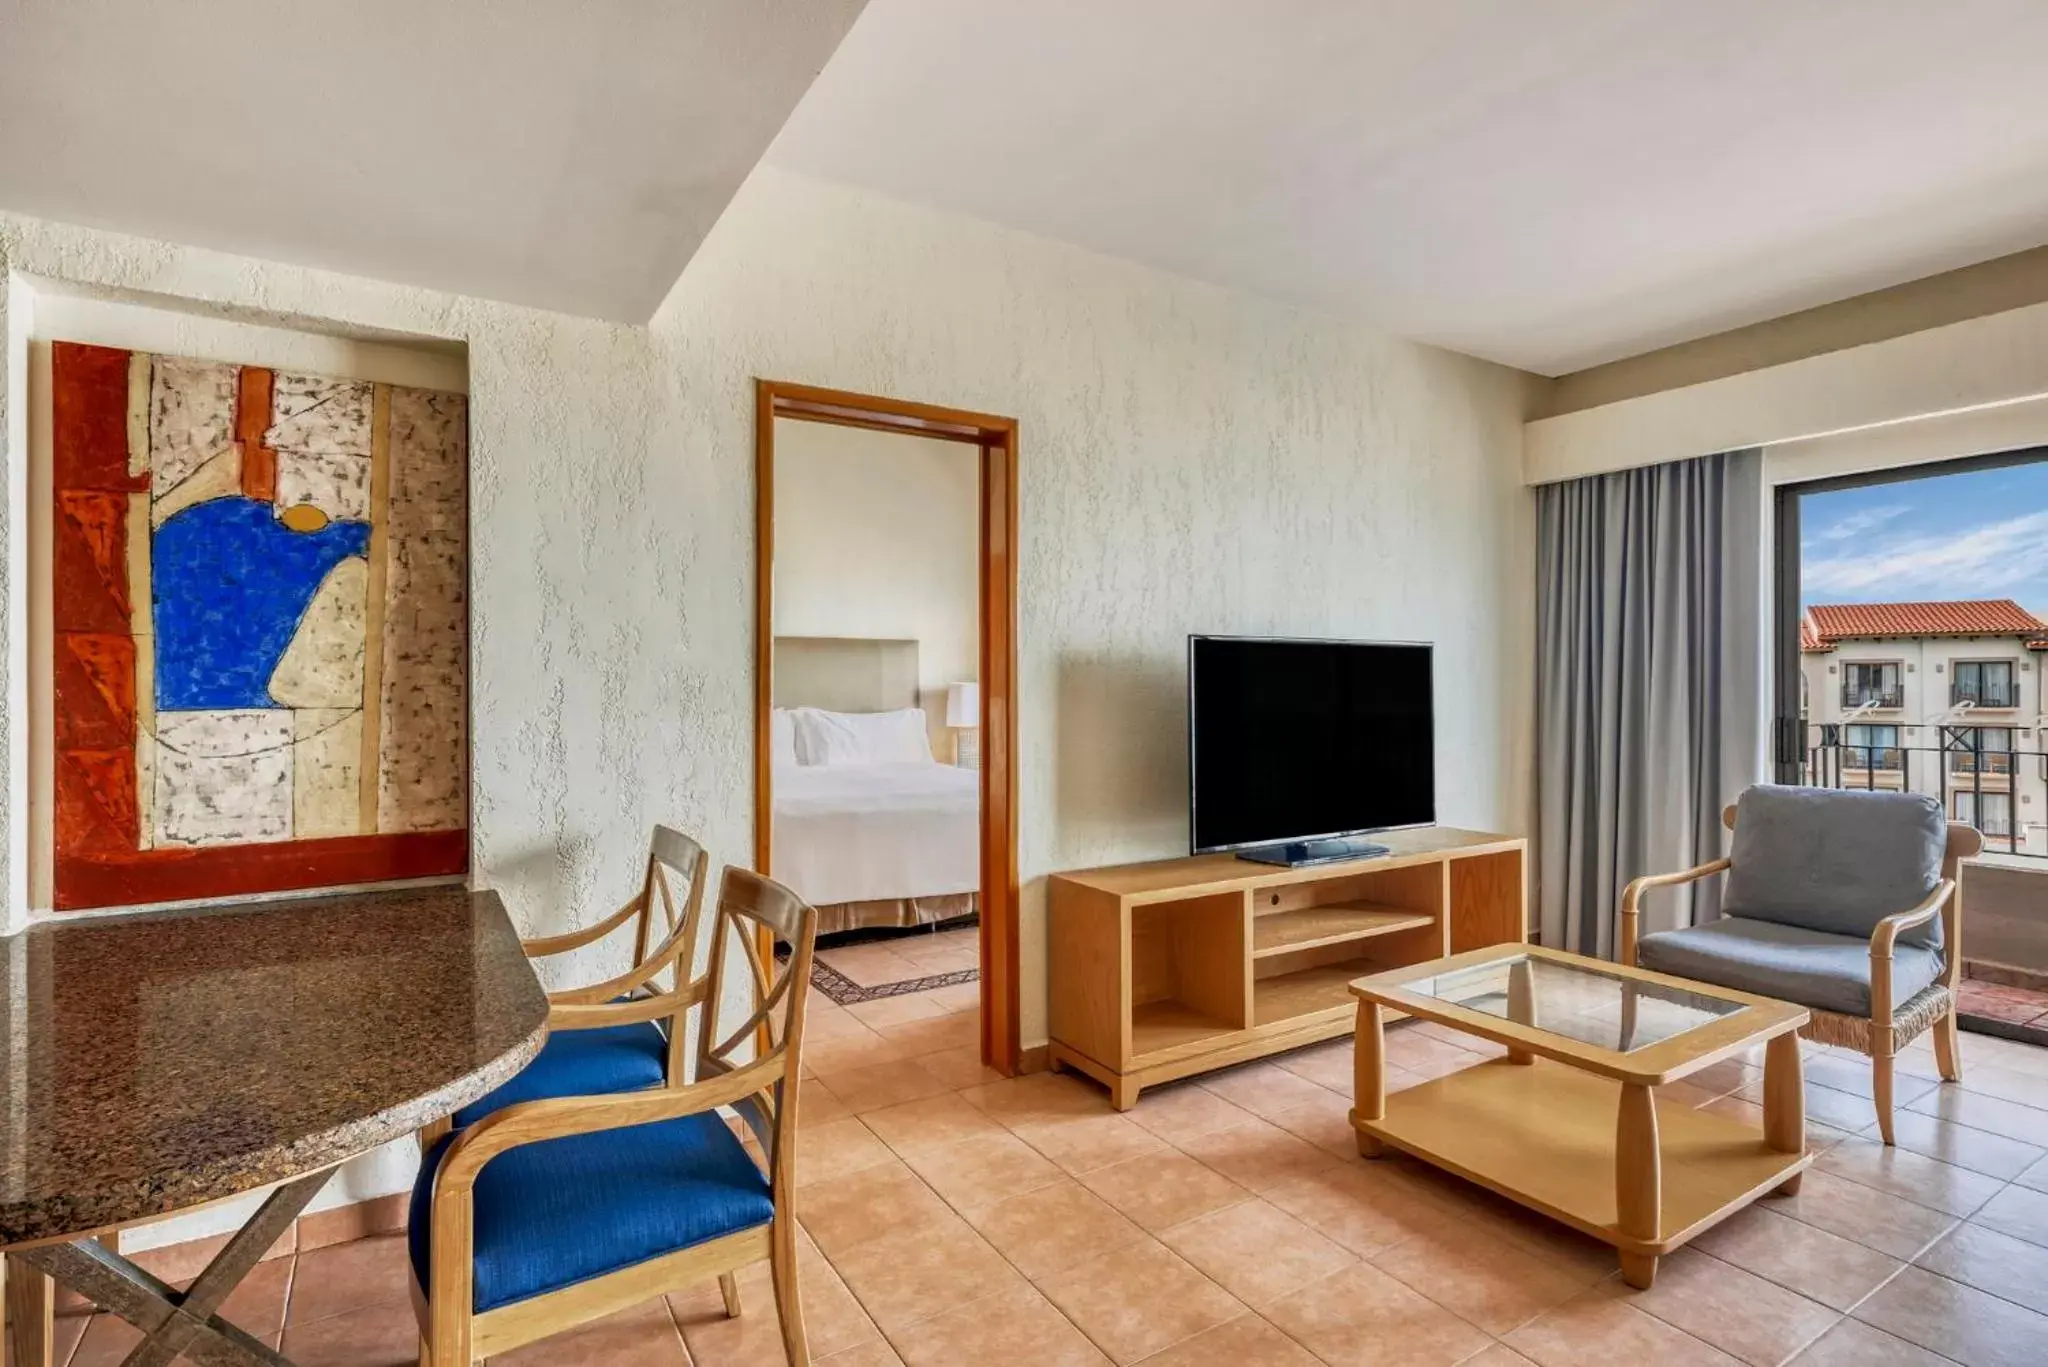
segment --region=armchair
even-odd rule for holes
[[[791,1365],[809,1362],[798,1292],[794,1205],[794,1171],[801,1040],[816,930],[816,912],[779,883],[730,867],[723,874],[707,975],[693,987],[705,1005],[693,1083],[627,1094],[539,1099],[512,1104],[439,1141],[426,1156],[412,1197],[409,1244],[422,1367],[461,1367],[711,1277],[719,1277],[728,1315],[742,1313],[733,1270],[766,1259],[770,1264],[785,1351]],[[760,949],[762,927],[791,944],[793,953],[777,974]],[[716,1111],[730,1106],[748,1126],[764,1155],[759,1164]],[[750,1002],[751,1013],[729,1032],[719,1027],[720,1005]]]
[[[1874,1103],[1883,1143],[1893,1144],[1893,1072],[1896,1053],[1931,1026],[1939,1074],[1947,1081],[1961,1080],[1954,1002],[1961,971],[1962,913],[1957,866],[1982,850],[1982,835],[1964,823],[1946,821],[1936,800],[1914,793],[1816,789],[1758,785],[1722,813],[1734,835],[1731,856],[1684,871],[1638,878],[1625,887],[1619,912],[1620,962],[1799,1003],[1813,1014],[1802,1036],[1867,1054],[1872,1058]],[[1722,920],[1645,936],[1640,934],[1642,896],[1648,891],[1724,874]]]

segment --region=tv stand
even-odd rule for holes
[[[1239,859],[1262,864],[1293,868],[1361,859],[1377,858],[1391,854],[1390,847],[1359,837],[1341,837],[1281,843],[1235,851]]]
[[[1283,868],[1219,854],[1056,874],[1049,881],[1050,1061],[1104,1083],[1118,1109],[1128,1109],[1145,1087],[1345,1035],[1355,1027],[1351,980],[1485,946],[1525,941],[1528,909],[1525,839],[1445,828],[1382,832],[1385,854]]]

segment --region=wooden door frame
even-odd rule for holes
[[[1017,621],[1017,421],[1007,417],[767,379],[756,379],[755,868],[772,876],[772,788],[771,718],[773,699],[774,425],[779,417],[972,444],[979,452],[979,661],[981,698],[980,913],[981,1048],[983,1063],[1011,1076],[1018,1071],[1020,1022],[1015,698]]]

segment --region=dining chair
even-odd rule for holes
[[[550,957],[591,946],[631,923],[635,928],[632,967],[600,983],[550,992],[549,1035],[540,1053],[518,1074],[491,1093],[420,1131],[422,1152],[452,1128],[460,1128],[516,1102],[550,1097],[635,1091],[683,1082],[687,1016],[696,999],[689,976],[694,966],[710,860],[697,840],[667,826],[654,826],[639,892],[604,920],[578,931],[521,941],[529,959]],[[686,886],[679,903],[675,885],[678,879]],[[659,980],[665,972],[673,974],[665,987]]]
[[[1882,1142],[1894,1144],[1894,1056],[1931,1027],[1938,1071],[1945,1081],[1960,1081],[1955,997],[1963,963],[1959,863],[1982,850],[1982,836],[1968,824],[1946,820],[1940,802],[1923,794],[1755,785],[1722,813],[1733,834],[1730,856],[1681,872],[1637,878],[1624,889],[1620,910],[1620,962],[1800,1004],[1812,1012],[1801,1036],[1871,1056],[1873,1100]],[[1640,898],[1650,889],[1691,882],[1726,872],[1719,920],[1643,936],[1639,934]]]
[[[729,1317],[742,1313],[734,1270],[768,1261],[786,1356],[792,1367],[809,1362],[798,1291],[794,1174],[801,1040],[816,932],[816,912],[785,887],[750,871],[728,868],[721,879],[706,976],[696,984],[703,1007],[693,1082],[634,1093],[540,1099],[513,1104],[445,1137],[426,1156],[412,1196],[409,1245],[423,1366],[462,1367],[716,1275]],[[759,1161],[716,1110],[730,1106],[759,1145]],[[778,973],[764,930],[793,946]],[[746,1014],[730,1031],[719,1024],[727,1006]]]

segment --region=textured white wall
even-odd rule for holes
[[[752,377],[765,376],[1001,413],[1020,419],[1020,706],[1024,1041],[1045,1038],[1043,875],[1060,868],[1186,853],[1184,636],[1203,631],[1371,637],[1438,642],[1442,819],[1448,824],[1526,830],[1532,640],[1532,502],[1519,469],[1525,379],[1515,372],[1012,231],[759,167],[654,319],[655,356],[673,397],[654,463],[697,479],[698,579],[723,586],[715,614],[690,618],[709,685],[691,729],[723,755],[743,756],[749,725]],[[737,769],[724,777],[724,801],[742,803],[748,778]]]

